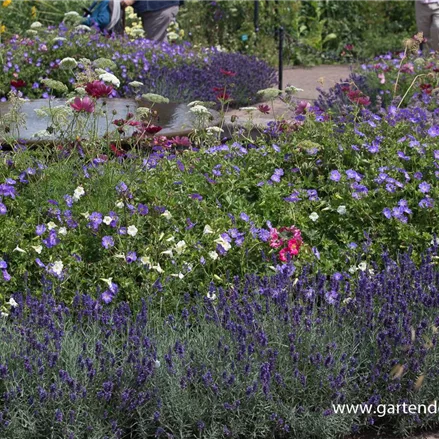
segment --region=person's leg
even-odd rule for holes
[[[157,11],[147,12],[141,15],[142,21],[142,25],[145,32],[145,37],[148,39],[154,40],[159,42],[163,42],[167,41],[167,29],[170,23],[176,18],[178,11],[178,6],[174,6]]]
[[[422,32],[425,39],[427,39],[427,44],[430,45],[430,30],[432,25],[432,21],[431,12],[428,4],[423,4],[420,0],[416,0],[415,3],[416,20],[417,28],[418,32]]]
[[[431,6],[432,14],[432,20],[430,34],[430,48],[436,51],[439,51],[439,3],[434,3],[429,6]]]

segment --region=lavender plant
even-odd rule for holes
[[[182,437],[240,437],[329,438],[360,431],[378,422],[391,431],[405,432],[435,424],[434,415],[403,415],[386,418],[356,414],[335,414],[333,403],[366,404],[428,403],[435,398],[438,382],[436,345],[439,274],[437,267],[437,246],[425,252],[419,267],[406,252],[394,260],[383,252],[383,268],[353,276],[346,272],[335,272],[328,277],[307,266],[296,278],[293,265],[286,265],[282,271],[269,278],[248,274],[243,278],[232,279],[227,287],[212,285],[194,301],[185,294],[181,313],[165,316],[145,300],[138,310],[123,303],[109,308],[88,296],[78,294],[70,307],[48,295],[36,300],[30,295],[14,294],[10,316],[1,320],[1,348],[0,371],[2,379],[1,432],[3,438],[40,437]]]

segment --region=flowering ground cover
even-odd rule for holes
[[[136,91],[128,84],[135,80],[143,83],[143,93],[153,90],[166,96],[173,102],[188,102],[195,99],[207,101],[215,99],[219,91],[214,88],[226,86],[236,105],[244,105],[255,100],[257,90],[270,86],[277,81],[275,70],[256,58],[234,53],[224,53],[214,49],[194,49],[188,44],[156,44],[151,41],[140,38],[131,41],[115,37],[103,36],[99,31],[82,26],[73,29],[62,23],[59,28],[46,28],[34,26],[27,37],[17,35],[0,43],[0,56],[3,64],[0,79],[0,98],[6,99],[11,88],[20,91],[24,97],[33,98],[49,97],[50,91],[41,80],[45,78],[61,81],[68,87],[65,91],[55,91],[55,96],[64,96],[68,91],[72,91],[75,79],[69,70],[60,68],[61,59],[71,58],[79,62],[84,58],[95,60],[102,58],[111,60],[103,64],[96,60],[96,65],[113,73],[121,80],[121,87],[112,95],[119,97],[133,97]],[[234,76],[227,79],[220,74],[221,69],[236,72]]]
[[[393,103],[372,107],[373,96],[351,85],[339,90],[346,101],[336,109],[324,95],[315,105],[294,102],[295,88],[259,90],[258,96],[267,102],[282,99],[291,106],[287,119],[276,119],[255,137],[251,117],[258,112],[271,113],[270,105],[244,108],[251,120],[224,138],[221,126],[210,126],[211,116],[208,104],[197,100],[187,105],[195,126],[190,138],[162,138],[153,106],[108,119],[118,130],[99,139],[93,131],[95,116],[105,111],[105,100],[123,86],[109,60],[64,58],[59,61],[60,72],[68,73],[73,91],[64,105],[39,110],[59,138],[37,148],[7,136],[21,123],[19,84],[8,95],[13,109],[0,120],[5,149],[0,150],[0,279],[3,304],[0,360],[2,437],[75,437],[100,438],[188,437],[329,438],[375,426],[402,433],[438,424],[429,415],[385,417],[334,413],[333,404],[429,403],[437,394],[438,271],[437,206],[439,170],[438,130],[431,109],[414,106],[419,96],[407,94],[407,107]],[[229,85],[223,83],[216,91],[223,115],[229,101]],[[68,88],[62,81],[46,77],[42,82],[54,94]],[[216,72],[226,82],[239,76],[229,64]],[[150,90],[143,97],[153,104],[168,100]],[[129,86],[138,91],[144,83],[132,81]],[[128,137],[127,126],[136,131]]]

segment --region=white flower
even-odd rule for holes
[[[112,218],[108,216],[105,216],[103,219],[104,224],[109,225],[111,224],[112,220]]]
[[[129,226],[127,230],[127,234],[133,237],[136,236],[136,235],[138,231],[137,227],[133,225]]]
[[[158,94],[152,93],[142,94],[142,98],[150,102],[155,103],[169,103],[169,99],[165,97]]]
[[[303,89],[292,86],[288,86],[285,88],[285,92],[291,94],[295,94],[295,93],[303,91]]]
[[[348,271],[349,271],[349,273],[353,274],[357,271],[357,267],[355,266],[351,266]]]
[[[68,40],[64,37],[56,37],[51,41],[56,42],[61,42],[66,41]]]
[[[89,219],[90,215],[89,212],[83,212],[85,213],[81,213],[81,214],[85,219]]]
[[[341,302],[344,304],[348,304],[353,300],[352,297],[348,297],[346,298]]]
[[[165,212],[160,216],[164,216],[167,220],[170,220],[172,218],[172,214],[167,210],[165,210]]]
[[[180,255],[183,253],[187,246],[184,240],[182,240],[177,243],[175,247],[175,251]]]
[[[256,107],[241,107],[240,109],[241,111],[245,111],[250,112],[258,110]]]
[[[312,212],[309,216],[309,217],[314,223],[319,217],[319,216],[316,212]]]
[[[209,257],[214,260],[218,259],[218,253],[216,251],[212,251],[208,253]]]
[[[341,205],[337,208],[337,212],[341,215],[347,214],[346,213],[346,206],[342,205]]]
[[[13,297],[11,297],[7,303],[8,304],[12,307],[14,308],[18,307],[18,303],[15,301]]]
[[[66,70],[73,69],[77,67],[77,61],[74,59],[70,57],[65,57],[67,58],[64,58],[60,61],[59,66],[62,69]]]
[[[184,276],[181,272],[177,274],[171,274],[172,277],[178,277],[179,279],[183,279],[184,277]]]
[[[437,237],[432,239],[430,243],[432,245],[439,245],[439,236]]]
[[[195,106],[191,107],[189,111],[197,115],[208,115],[212,114],[210,112],[205,106],[201,105],[193,105]]]
[[[31,246],[35,251],[36,253],[41,254],[43,247],[40,245],[36,246]]]
[[[124,207],[124,203],[122,201],[118,201],[117,203],[116,201],[116,207],[122,209]]]
[[[214,301],[216,299],[216,295],[214,293],[208,292],[207,295],[206,295],[209,300]]]
[[[120,80],[114,75],[108,72],[107,72],[104,74],[99,75],[99,79],[100,79],[105,82],[110,83],[116,87],[117,89],[120,85]]]
[[[282,92],[282,91],[276,88],[268,88],[266,89],[260,90],[256,93],[261,96],[262,96],[264,100],[272,100],[278,97]]]
[[[9,314],[4,312],[2,312],[0,313],[1,317],[5,317],[5,318],[9,316]]]
[[[210,234],[214,233],[210,225],[206,224],[203,231],[203,234]]]
[[[42,27],[42,24],[40,22],[36,21],[32,23],[30,27],[32,29],[37,29]]]
[[[15,249],[12,251],[16,251],[22,253],[27,253],[26,251],[22,249],[17,245]]]
[[[164,271],[161,267],[159,263],[155,266],[153,266],[151,267],[159,273],[164,273]]]
[[[161,364],[159,360],[154,360],[154,362],[155,368],[159,368]]]
[[[362,271],[365,271],[367,267],[367,263],[363,261],[364,262],[362,262],[358,265],[358,269]]]
[[[57,226],[54,222],[50,221],[52,222],[47,223],[47,226],[49,230],[51,230],[57,227]]]
[[[113,278],[111,277],[107,279],[105,278],[101,278],[100,280],[108,284],[109,288],[112,284],[112,280]]]
[[[147,256],[144,256],[140,257],[140,260],[143,265],[151,265],[151,262],[149,257]]]
[[[175,237],[173,236],[169,237],[171,238],[166,239],[166,242],[171,242],[175,241]]]
[[[61,275],[62,271],[64,267],[64,266],[62,261],[55,261],[54,265],[53,263],[52,271],[58,275]]]
[[[136,81],[131,81],[133,82],[129,82],[128,85],[134,88],[138,88],[143,86],[144,84],[142,82]]]
[[[207,129],[206,129],[209,134],[218,133],[218,134],[224,132],[224,130],[219,127],[215,126],[210,126],[212,127],[207,127]]]
[[[64,235],[68,234],[67,233],[67,229],[64,227],[60,227],[59,230],[59,234]]]
[[[75,11],[69,11],[64,14],[64,17],[80,17],[79,13]]]
[[[85,190],[84,189],[82,186],[78,186],[75,190],[73,195],[73,199],[74,201],[78,201],[82,195],[83,196],[85,194]]]
[[[121,254],[117,254],[113,257],[125,260],[126,258],[124,253],[119,253]]]
[[[225,251],[227,251],[231,249],[231,244],[225,240],[220,236],[219,238],[214,241],[219,244],[223,247]]]
[[[75,29],[85,31],[91,31],[91,28],[89,26],[83,25],[82,24],[77,26],[76,25]]]
[[[173,253],[172,249],[168,249],[168,250],[161,252],[161,254],[169,255],[172,259],[173,255]]]

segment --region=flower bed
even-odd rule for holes
[[[62,25],[57,29],[39,29],[34,31],[36,35],[26,38],[16,36],[0,45],[0,52],[3,57],[3,73],[0,78],[0,97],[5,99],[11,88],[21,91],[25,97],[32,98],[49,97],[50,90],[42,83],[41,78],[48,78],[65,83],[71,92],[74,79],[70,69],[63,69],[60,63],[62,59],[71,58],[79,62],[84,58],[95,60],[105,58],[113,61],[101,66],[116,75],[122,81],[121,88],[113,96],[124,97],[134,96],[135,90],[128,84],[133,81],[143,82],[143,93],[155,91],[164,95],[174,102],[189,102],[196,99],[203,100],[216,100],[217,93],[213,88],[226,86],[236,105],[245,105],[254,99],[258,90],[271,85],[277,81],[275,70],[256,58],[232,53],[222,53],[214,49],[194,49],[189,45],[158,44],[144,39],[128,40],[105,37],[95,30],[87,31],[79,29],[72,30]],[[225,82],[221,70],[232,70],[236,74]],[[55,95],[60,96],[65,94],[58,91]]]
[[[16,142],[0,152],[0,263],[3,304],[0,369],[4,391],[0,415],[5,437],[76,437],[149,437],[158,436],[327,438],[358,431],[374,424],[399,432],[438,425],[429,415],[390,417],[335,414],[333,404],[371,404],[430,403],[437,393],[438,273],[437,207],[439,168],[438,127],[432,123],[434,113],[411,105],[418,99],[407,94],[408,108],[391,105],[373,112],[372,97],[354,87],[336,89],[348,100],[352,114],[335,113],[328,107],[293,103],[294,87],[288,87],[282,99],[291,104],[291,119],[272,121],[254,141],[250,121],[223,140],[221,127],[210,127],[211,113],[202,101],[187,105],[196,128],[190,139],[153,137],[160,129],[154,109],[144,108],[108,122],[115,125],[118,138],[92,136],[87,127],[97,113],[105,114],[105,99],[119,86],[119,78],[82,58],[83,69],[69,56],[59,63],[74,73],[75,92],[66,106],[46,109],[62,139],[36,151]],[[0,120],[6,136],[10,121],[20,122],[20,98],[10,93],[13,110]],[[129,125],[137,131],[131,151],[125,151],[121,142]],[[225,64],[219,72],[223,81],[235,81],[235,64]],[[217,92],[224,111],[231,83],[224,82]],[[270,101],[282,94],[274,88],[257,93]],[[67,85],[53,79],[43,81],[52,90],[64,90]],[[166,102],[164,97],[151,93],[143,96],[151,103]],[[270,112],[270,105],[242,110],[251,115],[256,111]]]

